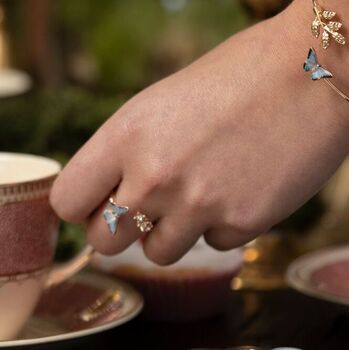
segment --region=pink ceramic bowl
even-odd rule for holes
[[[96,268],[127,281],[133,285],[142,293],[145,300],[144,315],[148,318],[169,321],[192,321],[213,316],[223,311],[229,296],[231,279],[237,275],[242,265],[242,256],[241,251],[237,249],[227,252],[218,252],[207,245],[204,241],[200,240],[192,250],[178,262],[170,266],[165,267],[159,266],[149,261],[145,256],[140,242],[137,242],[121,254],[113,257],[95,256],[93,263]]]

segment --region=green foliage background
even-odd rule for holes
[[[179,11],[168,11],[165,6],[160,4],[179,3],[183,2],[176,0],[161,1],[157,0],[106,0],[102,2],[95,0],[60,0],[57,4],[57,22],[69,36],[71,45],[73,39],[88,53],[96,58],[97,69],[99,73],[98,82],[99,86],[113,91],[137,91],[163,75],[168,74],[188,63],[235,32],[247,26],[248,18],[238,1],[224,0],[193,0],[183,1],[184,6]],[[177,52],[183,56],[173,58],[176,62],[175,66],[168,65],[168,70],[159,72],[158,60],[166,60],[170,54]],[[193,47],[188,54],[182,47]]]

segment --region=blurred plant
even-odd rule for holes
[[[57,11],[57,21],[61,36],[68,58],[76,58],[77,55],[94,61],[95,67],[92,74],[98,74],[96,83],[100,88],[122,91],[136,92],[152,82],[176,70],[189,63],[198,56],[248,24],[242,8],[237,1],[219,0],[181,1],[174,11],[169,11],[168,1],[144,1],[130,0],[126,1],[104,0],[103,5],[95,0],[62,0],[56,3]],[[157,63],[168,59],[169,64],[160,66]],[[158,73],[162,66],[167,68]],[[166,52],[162,47],[171,50]]]
[[[292,0],[240,0],[240,3],[246,8],[247,12],[250,16],[252,18],[256,20],[260,20],[268,18],[273,16],[280,12],[290,4]]]
[[[60,154],[62,158],[67,158],[73,154],[95,131],[126,99],[122,96],[113,96],[97,95],[83,89],[74,87],[68,87],[62,90],[54,91],[37,91],[24,96],[2,100],[0,111],[0,150],[4,150],[51,155]]]
[[[0,117],[0,150],[4,151],[32,153],[53,157],[64,164],[70,157],[125,100],[122,96],[109,96],[97,95],[83,89],[74,87],[68,87],[58,91],[37,91],[24,96],[1,100]],[[65,260],[75,254],[81,246],[84,240],[83,227],[62,223],[61,231],[56,256],[57,260]]]
[[[64,262],[77,254],[81,250],[84,245],[85,241],[85,235],[83,226],[79,225],[75,225],[62,222],[60,231],[59,242],[55,254],[55,260],[60,262]]]

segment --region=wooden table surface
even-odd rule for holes
[[[225,314],[210,320],[186,324],[171,324],[147,321],[140,317],[120,327],[98,334],[79,339],[43,345],[26,347],[25,349],[53,349],[111,349],[173,349],[177,350],[195,348],[225,348],[240,345],[257,345],[269,348],[279,346],[291,346],[298,347],[304,350],[349,350],[349,309],[305,296],[290,289],[259,292],[251,291],[232,292]]]

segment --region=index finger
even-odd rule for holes
[[[119,149],[120,141],[122,136],[121,129],[117,124],[116,118],[112,118],[106,122],[74,156],[65,167],[56,180],[53,186],[50,197],[51,205],[60,217],[65,220],[71,222],[83,222],[109,195],[121,180],[121,150]]]

